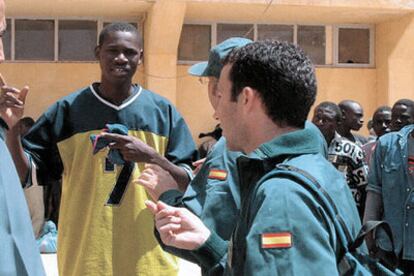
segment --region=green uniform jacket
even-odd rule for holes
[[[161,195],[160,200],[170,205],[187,208],[197,215],[209,229],[215,232],[210,239],[217,239],[217,243],[221,246],[209,248],[207,244],[194,251],[183,250],[172,247],[166,246],[161,241],[157,232],[154,232],[163,249],[180,257],[198,264],[202,267],[202,275],[218,275],[222,274],[226,263],[227,255],[227,242],[230,238],[238,219],[240,203],[239,179],[236,161],[237,157],[241,156],[241,153],[227,151],[226,146],[226,140],[222,137],[216,144],[213,149],[208,155],[200,171],[191,182],[184,194],[174,190],[168,191]],[[315,136],[316,150],[327,158],[327,148],[325,140],[317,127],[312,122],[306,122],[305,128],[307,133]],[[220,179],[220,175],[213,174],[218,171],[225,173],[225,177]],[[254,168],[247,168],[249,171]]]
[[[260,179],[278,163],[290,164],[308,172],[315,177],[328,192],[337,205],[340,213],[354,236],[358,233],[361,226],[353,197],[343,176],[320,154],[319,137],[313,132],[308,129],[303,129],[277,137],[271,141],[260,146],[250,158],[242,157],[238,158],[238,170],[240,171],[241,215],[228,250],[228,263],[225,274],[234,275],[338,275],[336,256],[341,252],[340,244],[337,240],[333,225],[328,216],[315,198],[304,188],[292,180],[284,178],[271,178],[262,183]],[[209,239],[201,248],[212,258],[225,249],[226,245],[213,232]]]

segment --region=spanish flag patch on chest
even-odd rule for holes
[[[292,236],[290,232],[281,232],[279,233],[263,233],[261,236],[262,244],[262,248],[288,248],[292,247]]]
[[[214,169],[212,170],[210,170],[208,177],[210,179],[225,180],[227,177],[228,172],[224,170],[220,170]]]

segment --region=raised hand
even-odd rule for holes
[[[185,208],[178,208],[167,205],[159,200],[157,204],[147,200],[145,203],[147,207],[155,216],[155,225],[160,235],[161,239],[166,245],[188,250],[192,250],[196,249],[205,243],[205,242],[209,237],[211,232],[209,230],[198,217]]]
[[[170,173],[159,166],[154,164],[145,164],[145,170],[141,174],[138,179],[133,182],[143,186],[154,201],[157,201],[161,194],[168,190],[179,189],[179,187],[177,183]]]
[[[8,86],[6,84],[3,77],[0,74],[0,84],[1,88],[0,93],[0,116],[8,125],[10,129],[15,126],[17,122],[21,119],[24,113],[24,107],[26,99],[27,94],[30,88],[27,85],[20,90],[16,88]]]

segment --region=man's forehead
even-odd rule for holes
[[[379,111],[375,113],[373,118],[374,120],[377,119],[381,119],[385,117],[391,117],[391,111],[389,110],[382,110],[380,111]]]
[[[398,112],[401,113],[408,111],[409,108],[410,107],[405,104],[401,103],[397,104],[395,104],[392,109],[392,113]]]
[[[325,107],[327,106],[323,107],[318,107],[315,111],[320,114],[332,116],[332,117],[336,115],[336,112],[334,111],[329,107]]]

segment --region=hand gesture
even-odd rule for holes
[[[161,194],[168,190],[174,189],[178,190],[179,188],[177,183],[170,173],[163,169],[159,166],[154,164],[146,164],[145,169],[141,174],[138,179],[133,182],[143,186],[154,201],[157,201]]]
[[[22,118],[24,111],[24,106],[27,94],[29,90],[28,86],[22,87],[24,88],[20,90],[16,88],[7,86],[2,76],[0,74],[0,84],[1,88],[0,95],[0,117],[8,124],[9,128],[14,127],[18,121]]]
[[[203,245],[210,235],[210,231],[203,223],[200,219],[188,210],[184,208],[177,208],[167,205],[159,200],[157,204],[147,200],[145,203],[147,207],[155,216],[155,225],[160,235],[161,239],[166,245],[187,250],[193,250],[198,248]]]
[[[104,138],[113,141],[109,146],[112,149],[117,149],[122,155],[125,161],[142,162],[147,163],[151,163],[151,161],[158,153],[151,147],[139,139],[131,136],[103,132],[99,135]]]

